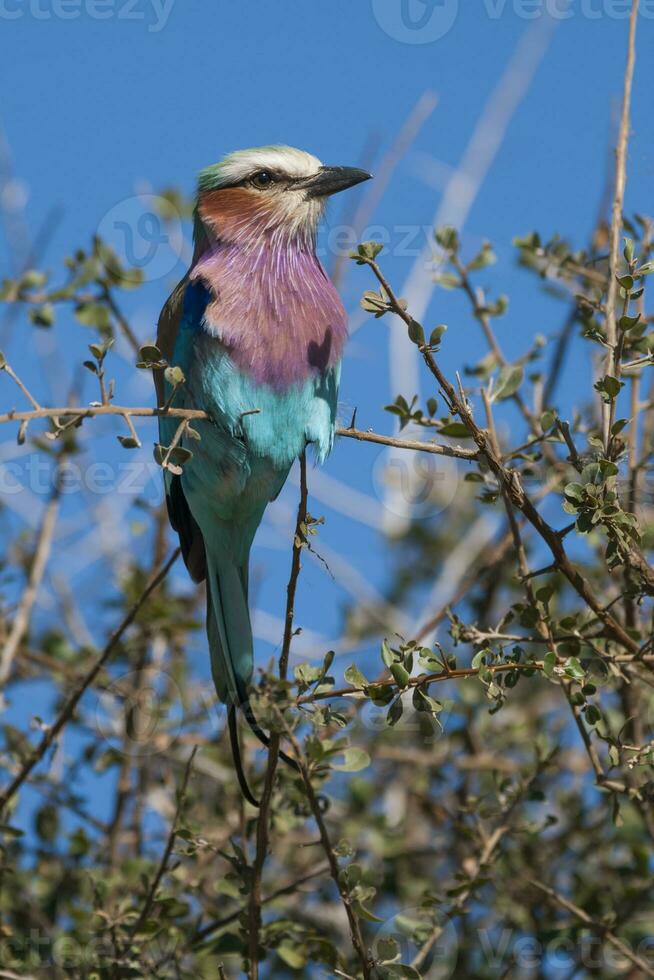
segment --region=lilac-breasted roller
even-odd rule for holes
[[[279,494],[294,460],[311,444],[320,463],[333,445],[341,358],[347,334],[347,317],[339,296],[316,255],[316,231],[328,197],[371,177],[356,168],[323,166],[315,156],[291,147],[271,146],[235,152],[200,173],[194,224],[194,254],[191,268],[166,302],[159,320],[157,345],[168,362],[181,368],[186,378],[174,404],[206,411],[210,419],[193,423],[202,438],[181,443],[194,453],[180,475],[164,472],[169,521],[179,536],[184,560],[194,582],[207,581],[207,632],[213,678],[219,698],[226,704],[238,779],[245,796],[256,805],[241,768],[236,731],[236,711],[240,706],[256,735],[268,744],[247,700],[253,669],[253,642],[248,605],[248,565],[251,545],[267,504]],[[176,419],[160,418],[161,444],[169,445],[176,429]],[[156,380],[160,406],[171,393],[161,374]]]

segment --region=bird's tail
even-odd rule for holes
[[[267,733],[259,726],[248,697],[248,688],[253,674],[253,639],[248,604],[248,554],[239,554],[224,540],[219,547],[207,547],[207,632],[213,680],[219,697],[227,707],[229,732],[235,768],[240,787],[246,799],[255,806],[260,805],[250,789],[242,766],[237,727],[237,709],[241,710],[251,730],[266,747],[271,741]],[[279,756],[294,769],[298,768],[294,760],[281,751]]]

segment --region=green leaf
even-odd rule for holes
[[[414,688],[412,699],[413,706],[416,711],[428,713],[436,715],[443,711],[443,704],[429,695],[422,687],[418,686]]]
[[[564,673],[573,680],[582,680],[586,677],[585,672],[578,658],[574,657],[570,657],[565,663],[563,667]]]
[[[354,259],[360,265],[364,264],[368,261],[374,261],[378,255],[383,251],[383,245],[374,241],[367,241],[357,245],[357,252],[350,252],[350,258]]]
[[[603,401],[608,404],[616,398],[620,391],[624,387],[624,383],[620,381],[616,378],[610,375],[606,375],[605,377],[594,384],[594,387],[602,396]]]
[[[396,683],[400,688],[404,688],[408,685],[410,678],[410,674],[401,663],[397,662],[390,663],[390,671]]]
[[[619,419],[612,425],[611,430],[611,435],[618,435],[628,425],[631,420],[629,419]]]
[[[364,293],[360,303],[361,307],[367,312],[370,312],[379,316],[388,312],[389,306],[388,300],[379,292],[369,290]]]
[[[554,675],[554,670],[557,664],[557,657],[554,652],[550,652],[544,657],[543,666],[543,670],[545,674],[549,679]]]
[[[445,289],[450,290],[458,288],[462,285],[459,276],[453,273],[445,272],[434,275],[434,281]]]
[[[425,341],[424,329],[421,324],[412,319],[408,327],[408,336],[411,341],[418,346],[424,345]]]
[[[443,425],[439,430],[442,435],[454,438],[473,438],[463,422],[453,421]]]
[[[618,322],[618,325],[621,330],[626,332],[636,327],[641,322],[641,314],[634,316],[629,316],[625,315],[620,318]]]
[[[508,309],[509,303],[508,297],[502,294],[495,302],[487,305],[486,309],[489,315],[493,317],[498,317],[504,315]]]
[[[495,401],[500,401],[508,398],[515,394],[521,386],[524,376],[524,372],[521,365],[506,365],[501,370],[494,390],[493,397]]]
[[[468,271],[476,271],[487,267],[493,264],[498,260],[490,243],[489,242],[485,242],[477,256],[468,265]]]
[[[179,366],[173,366],[165,369],[164,373],[164,377],[167,383],[174,387],[185,382],[185,374]]]
[[[594,726],[601,720],[601,712],[594,704],[588,704],[584,712],[585,719],[589,725]]]
[[[361,688],[363,689],[367,687],[369,683],[367,679],[357,666],[353,664],[345,670],[344,675],[346,682],[356,688]]]
[[[585,489],[584,485],[577,483],[569,483],[564,489],[564,493],[565,497],[575,502],[582,502],[585,496]]]
[[[401,719],[403,712],[403,701],[401,697],[397,697],[390,706],[386,718],[386,723],[392,728]]]
[[[357,772],[367,768],[370,764],[370,758],[367,752],[361,748],[357,747],[350,747],[343,752],[343,763],[331,763],[331,768],[338,771],[351,772]]]
[[[382,640],[381,652],[382,660],[384,664],[387,668],[390,668],[391,664],[395,662],[395,656],[390,648],[386,639]]]
[[[288,942],[282,942],[276,949],[276,953],[284,963],[292,969],[297,970],[301,969],[307,965],[307,955],[303,948],[296,945],[292,945]]]
[[[546,411],[541,414],[540,420],[540,425],[543,432],[549,431],[555,423],[557,417],[555,411]]]
[[[86,326],[90,326],[95,327],[100,330],[107,330],[110,326],[110,315],[108,309],[104,304],[96,302],[79,303],[75,309],[75,316],[80,323]]]
[[[450,226],[443,226],[436,229],[434,233],[437,242],[445,251],[457,252],[460,246],[458,233],[454,227]]]
[[[135,365],[141,369],[161,368],[167,366],[167,362],[156,345],[145,345],[140,348],[138,355],[139,359]]]
[[[40,270],[31,269],[24,272],[20,278],[19,289],[26,290],[42,288],[47,283],[47,276]]]
[[[634,259],[634,240],[626,236],[624,239],[625,246],[624,244],[623,254],[626,261],[630,266]]]
[[[52,303],[46,303],[29,310],[29,319],[34,325],[45,328],[49,328],[54,324],[55,318],[55,311]]]
[[[447,325],[441,324],[435,327],[432,331],[430,336],[429,345],[433,347],[437,347],[440,343],[441,339],[443,335],[447,329]]]

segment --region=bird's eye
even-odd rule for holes
[[[267,171],[260,171],[253,175],[252,182],[257,188],[267,188],[274,182],[274,178],[273,174]]]

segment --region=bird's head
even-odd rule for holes
[[[324,166],[314,155],[288,146],[268,146],[233,152],[221,162],[202,171],[199,176],[196,216],[196,239],[203,234],[209,239],[255,247],[265,240],[278,247],[295,243],[312,248],[318,223],[328,197],[370,178],[370,174],[357,168]]]

